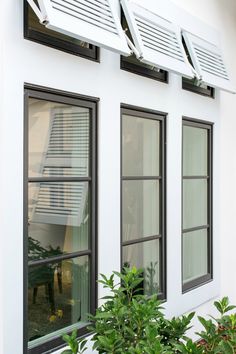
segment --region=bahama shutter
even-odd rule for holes
[[[91,44],[109,49],[124,55],[130,55],[130,51],[127,44],[126,38],[121,26],[117,12],[111,0],[38,0],[39,9],[33,0],[27,0],[38,17],[41,23],[50,29]]]
[[[183,36],[193,65],[199,76],[201,81],[210,86],[234,93],[236,93],[231,84],[222,53],[220,48],[218,44],[208,42],[208,41],[190,33],[183,30]]]
[[[88,172],[88,168],[85,163],[89,158],[89,112],[82,111],[78,108],[65,110],[58,109],[52,109],[51,116],[51,121],[48,141],[44,160],[42,164],[42,176],[47,177],[49,176],[56,179],[60,175],[71,178],[79,175],[86,176]],[[36,223],[47,223],[51,224],[80,226],[86,220],[88,211],[87,209],[88,201],[88,183],[68,181],[59,182],[55,180],[55,182],[48,181],[40,182],[37,194],[34,198],[36,202],[32,214],[32,221]]]
[[[158,14],[150,11],[128,0],[121,0],[121,4],[136,48],[139,53],[139,59],[143,62],[152,66],[177,73],[189,78],[193,78],[194,74],[188,61],[182,43],[180,27],[162,17],[158,16]]]

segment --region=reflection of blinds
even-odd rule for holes
[[[55,176],[63,177],[88,176],[89,144],[89,111],[77,111],[54,109],[52,116],[51,125],[47,149],[44,162],[42,166],[42,177]],[[88,188],[87,182],[52,182],[41,182],[39,188],[34,209],[32,221],[35,222],[79,226],[85,217]]]
[[[53,116],[47,152],[43,168],[43,176],[88,176],[87,166],[89,155],[89,112],[69,112],[67,113],[62,111],[56,110]]]
[[[37,201],[34,212],[33,222],[47,223],[79,226],[85,217],[85,204],[86,204],[88,188],[87,183],[68,182],[62,183],[55,183],[41,182],[38,194]]]

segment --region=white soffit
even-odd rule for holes
[[[222,53],[220,49],[219,45],[211,43],[205,40],[187,32],[183,30],[183,34],[185,42],[195,69],[203,82],[210,86],[216,87],[235,94],[235,91],[231,85],[225,64]]]
[[[193,74],[185,53],[182,43],[180,27],[176,26],[169,21],[148,10],[128,0],[121,0],[121,3],[135,46],[139,52],[141,61],[148,64],[159,68],[177,73],[189,78],[193,78]]]
[[[121,26],[117,11],[112,0],[38,0],[41,16],[35,10],[35,5],[34,0],[27,0],[38,17],[41,22],[48,28],[79,40],[117,52],[123,55],[130,55],[130,51],[127,44],[126,38]]]

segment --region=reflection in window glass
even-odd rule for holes
[[[93,200],[92,196],[95,188],[93,162],[95,145],[95,141],[91,139],[91,133],[95,123],[92,119],[92,110],[95,110],[95,103],[40,91],[40,100],[38,91],[26,90],[27,96],[28,123],[28,140],[26,145],[28,149],[27,165],[28,169],[28,186],[27,190],[28,202],[28,216],[25,220],[26,236],[28,251],[28,321],[27,325],[28,337],[28,347],[37,352],[51,351],[55,338],[60,338],[63,333],[71,331],[73,328],[86,330],[88,319],[86,314],[94,312],[96,299],[95,290],[91,293],[96,278],[93,253],[94,237],[94,228],[91,227],[92,217],[95,213]]]
[[[41,342],[40,338],[56,332],[62,329],[65,333],[65,328],[73,324],[78,323],[84,324],[88,322],[87,314],[89,311],[89,267],[88,256],[59,261],[55,263],[49,263],[29,268],[28,283],[28,338],[31,347]]]
[[[208,250],[207,239],[207,229],[203,230],[200,230],[184,234],[183,239],[183,252],[184,256],[183,271],[183,284],[187,283],[207,274],[208,270],[207,259]]]
[[[183,176],[207,176],[208,166],[207,164],[208,162],[207,155],[208,157],[208,133],[206,129],[196,128],[197,127],[184,126],[183,129]]]
[[[184,229],[196,227],[200,225],[207,225],[208,219],[208,211],[207,213],[208,205],[208,196],[207,189],[208,183],[206,179],[191,179],[185,180],[183,182],[183,226]]]
[[[158,114],[128,109],[123,109],[122,120],[122,247],[122,267],[129,267],[135,266],[142,269],[144,280],[142,285],[144,293],[149,295],[158,293],[163,298],[165,297],[164,272],[163,262],[164,256],[164,224],[163,220],[164,190],[163,170],[164,148],[164,126],[163,117]]]
[[[151,120],[129,116],[124,115],[123,118],[123,157],[123,176],[158,176],[160,168],[159,154],[160,142],[160,125],[159,121]]]
[[[29,126],[29,177],[48,176],[88,176],[89,156],[89,118],[90,114],[88,108],[78,107],[35,99],[30,99],[29,112],[30,117]]]
[[[88,193],[88,183],[82,183],[68,182],[64,183],[44,182],[39,183],[29,183],[29,200],[28,230],[29,242],[29,260],[36,259],[47,258],[58,254],[69,253],[88,249],[89,227],[89,214],[90,212],[88,204],[89,200]]]
[[[159,187],[159,180],[143,181],[135,180],[133,181],[123,181],[123,194],[122,201],[123,205],[122,208],[123,216],[122,214],[123,226],[123,240],[126,241],[143,237],[151,236],[155,235],[159,235],[159,206],[160,202]]]
[[[211,258],[211,227],[211,187],[212,183],[211,168],[211,125],[188,120],[183,120],[183,170],[182,193],[182,225],[183,229],[182,240],[182,264],[183,286],[183,291],[187,291],[212,279]]]
[[[150,295],[157,293],[161,293],[162,289],[160,287],[160,267],[159,244],[159,240],[155,240],[153,241],[143,242],[123,247],[123,265],[129,268],[135,266],[143,270],[143,276],[144,280],[142,286],[143,284],[144,292],[145,294]]]

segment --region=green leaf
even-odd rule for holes
[[[65,350],[60,354],[73,354],[73,352],[69,349]]]
[[[62,337],[64,341],[69,342],[70,340],[70,336],[66,334],[65,333]]]
[[[220,347],[222,348],[224,354],[234,354],[235,352],[234,353],[234,348],[229,341],[223,341],[220,343]]]

